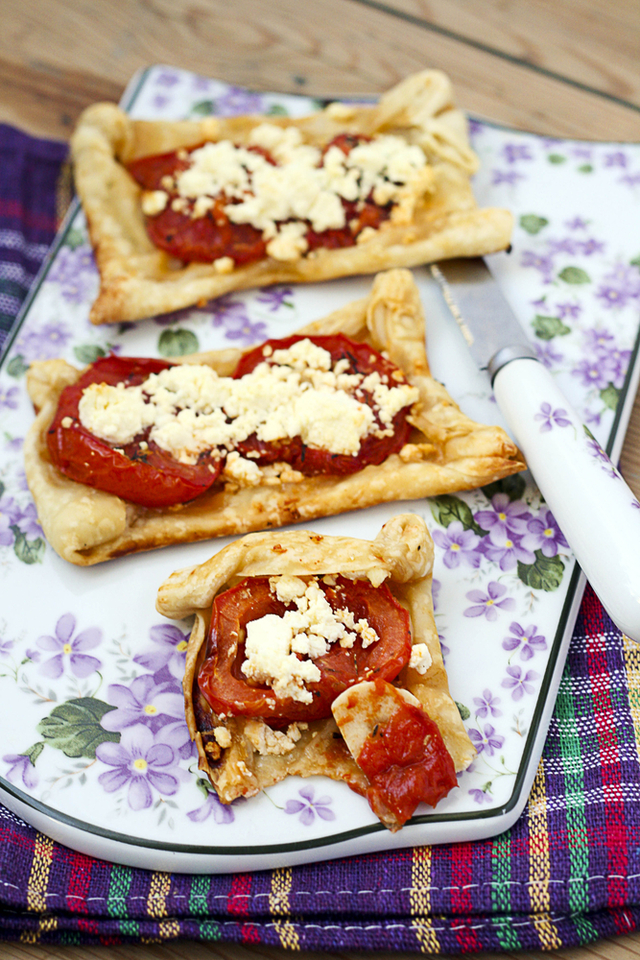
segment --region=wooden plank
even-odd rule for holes
[[[294,0],[275,0],[260,6],[253,0],[237,0],[231,5],[223,0],[150,0],[145,4],[104,5],[70,0],[39,0],[37,7],[14,0],[5,0],[0,52],[2,74],[13,77],[13,91],[0,91],[0,120],[15,122],[19,110],[33,132],[64,137],[82,107],[103,94],[113,98],[139,67],[162,61],[253,88],[312,93],[319,96],[382,92],[410,72],[432,65],[446,71],[453,78],[459,103],[472,112],[513,126],[553,135],[623,140],[638,137],[638,113],[482,50],[352,0],[329,0],[303,5]],[[59,91],[65,103],[61,111],[48,113],[41,98],[49,85]]]
[[[417,19],[433,29],[446,31],[461,40],[493,49],[542,71],[549,71],[640,108],[640,72],[638,68],[638,39],[640,35],[640,3],[635,0],[615,4],[607,0],[574,0],[554,4],[544,0],[487,0],[479,4],[474,0],[390,0],[380,3],[375,0],[358,0],[365,6],[372,6]],[[635,138],[640,139],[640,113]]]

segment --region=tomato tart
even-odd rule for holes
[[[83,205],[101,279],[99,295],[89,314],[93,324],[133,321],[196,304],[237,289],[280,283],[305,283],[399,267],[410,267],[451,257],[484,255],[509,246],[513,219],[506,209],[478,209],[469,181],[479,162],[469,145],[464,115],[455,108],[450,80],[440,71],[428,70],[411,76],[383,95],[375,106],[332,104],[318,113],[300,118],[248,116],[177,122],[133,120],[114,104],[98,103],[83,112],[71,141],[77,191]]]
[[[401,514],[386,523],[373,541],[320,535],[309,531],[253,533],[230,544],[205,563],[172,574],[158,590],[157,610],[172,620],[196,615],[187,650],[184,689],[187,724],[198,749],[199,763],[223,803],[250,796],[290,775],[323,775],[346,782],[350,788],[367,799],[376,816],[392,831],[400,830],[422,802],[434,808],[457,784],[456,775],[468,766],[476,754],[450,693],[433,614],[431,591],[433,545],[425,522],[415,514]]]
[[[84,566],[129,553],[175,543],[265,529],[401,499],[412,499],[480,486],[524,469],[523,457],[502,428],[480,425],[463,414],[442,385],[431,377],[426,354],[424,317],[416,284],[409,270],[393,270],[375,277],[371,293],[290,336],[247,350],[225,350],[191,356],[178,363],[142,358],[104,357],[82,372],[61,360],[35,362],[28,372],[27,385],[38,414],[25,440],[25,472],[47,540],[63,558]]]

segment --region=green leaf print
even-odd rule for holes
[[[566,162],[566,157],[560,154],[550,154],[547,159],[551,164],[558,165],[562,164]]]
[[[79,362],[85,364],[90,364],[94,362],[99,358],[106,356],[106,352],[103,348],[96,344],[85,344],[74,347],[73,351],[74,355]]]
[[[272,104],[267,111],[266,115],[271,116],[289,116],[287,109],[281,104]]]
[[[24,359],[23,355],[17,355],[11,359],[7,365],[6,370],[9,375],[15,378],[21,377],[29,368],[29,364]]]
[[[199,341],[194,333],[186,329],[170,329],[163,331],[158,342],[158,349],[160,354],[165,357],[174,357],[183,356],[192,353],[197,352],[199,348]]]
[[[64,245],[73,249],[75,249],[87,243],[87,239],[83,231],[77,228],[71,228],[67,234],[64,241]]]
[[[549,222],[546,218],[533,214],[527,214],[521,216],[519,220],[520,225],[525,231],[531,235],[534,235],[540,232]]]
[[[469,708],[463,704],[457,701],[455,701],[457,707],[462,720],[465,721],[469,718],[471,714]]]
[[[37,728],[48,745],[60,750],[69,758],[85,757],[94,760],[97,746],[104,742],[120,742],[120,733],[107,731],[99,724],[104,714],[116,708],[91,696],[67,701],[55,707],[49,716],[42,719]]]
[[[494,495],[498,493],[506,493],[512,502],[521,499],[525,491],[526,483],[523,477],[519,474],[507,477],[481,488],[488,500],[491,500]]]
[[[46,549],[46,543],[44,539],[39,537],[32,540],[28,540],[25,535],[15,524],[10,527],[15,534],[14,551],[19,560],[28,565],[37,563],[41,563]]]
[[[480,527],[474,519],[470,508],[464,501],[452,495],[444,495],[433,498],[431,505],[432,514],[439,524],[445,527],[456,520],[461,522],[464,528],[472,531],[481,536],[485,536],[487,532]]]
[[[538,549],[535,553],[536,559],[533,564],[526,565],[519,561],[517,567],[517,576],[524,584],[532,588],[549,592],[556,590],[561,584],[564,568],[562,561],[559,556],[547,558]]]
[[[600,390],[599,394],[606,407],[614,411],[617,409],[618,404],[620,397],[620,390],[615,387],[613,383],[609,383],[607,387]]]
[[[215,111],[215,100],[204,100],[196,103],[191,107],[191,114],[206,116],[213,114]]]
[[[594,167],[590,164],[583,164],[577,168],[578,172],[586,174],[593,172]]]
[[[575,285],[592,282],[590,276],[581,268],[574,266],[568,266],[561,271],[558,275],[560,279],[569,284]]]
[[[534,330],[535,335],[540,339],[548,341],[557,336],[563,336],[571,333],[571,328],[564,324],[559,317],[547,316],[538,314],[531,323]]]

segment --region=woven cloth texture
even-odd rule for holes
[[[65,944],[167,941],[178,938],[263,944],[303,950],[377,949],[450,954],[576,946],[634,930],[640,922],[640,648],[623,637],[608,618],[590,588],[586,590],[543,755],[526,809],[512,830],[488,841],[417,848],[270,871],[212,876],[171,875],[109,864],[71,851],[39,833],[0,806],[0,939]],[[5,341],[54,233],[68,194],[64,145],[37,140],[0,125],[0,345]]]

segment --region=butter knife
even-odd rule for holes
[[[499,408],[522,451],[539,488],[582,569],[612,620],[630,638],[640,643],[640,504],[613,463],[560,391],[549,371],[541,362],[482,257],[462,260],[441,261],[430,268],[448,307],[459,326],[477,365],[488,373]]]

